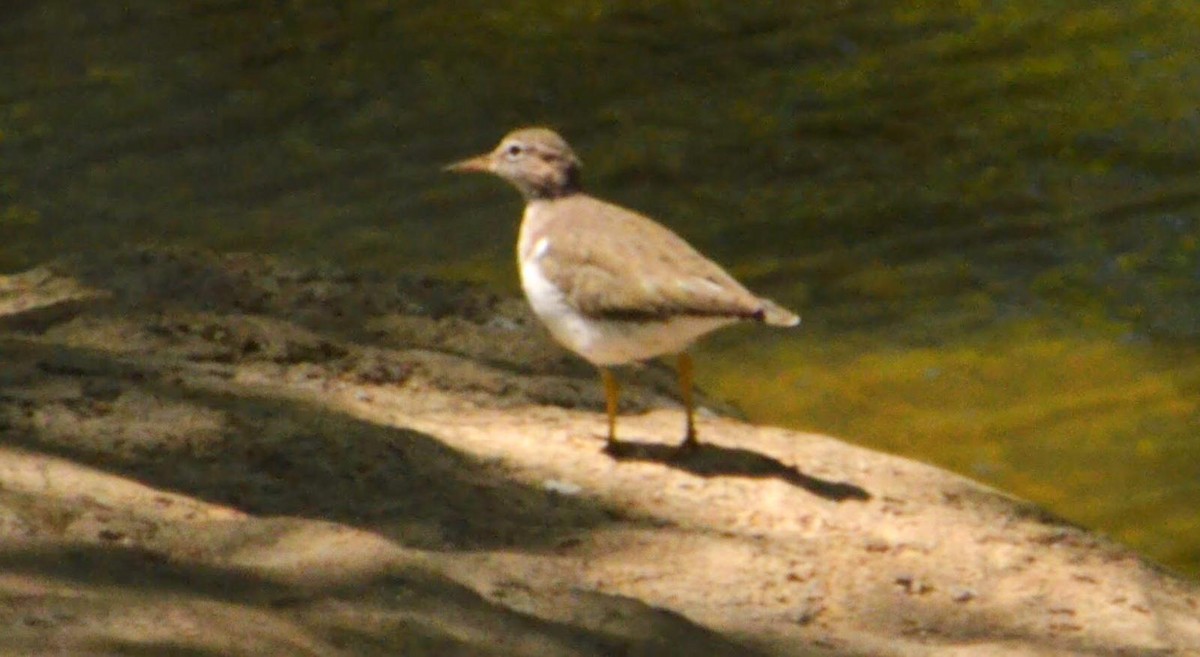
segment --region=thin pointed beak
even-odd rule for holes
[[[459,173],[478,172],[491,172],[493,167],[492,163],[491,154],[487,153],[457,162],[444,167],[442,171]]]

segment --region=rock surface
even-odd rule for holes
[[[132,655],[1200,655],[1200,588],[1095,535],[1056,520],[1028,504],[936,468],[851,446],[832,438],[744,424],[721,408],[701,419],[702,451],[679,459],[669,450],[682,430],[669,371],[650,366],[632,375],[620,431],[636,448],[619,461],[602,454],[602,397],[592,369],[551,344],[518,300],[497,298],[472,288],[423,279],[397,280],[280,262],[256,256],[137,250],[50,265],[0,281],[0,653]]]

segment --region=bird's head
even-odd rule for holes
[[[454,172],[485,172],[494,174],[510,182],[528,199],[555,198],[578,192],[581,163],[566,141],[555,132],[546,128],[532,127],[519,129],[511,132],[503,138],[494,150],[447,166],[444,170]]]

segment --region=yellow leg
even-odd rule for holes
[[[599,371],[603,382],[606,399],[606,407],[608,423],[607,449],[612,450],[618,445],[615,434],[619,400],[619,384],[613,373],[608,368],[600,367]]]
[[[689,354],[681,352],[678,357],[678,374],[682,400],[685,406],[686,416],[686,431],[684,439],[679,448],[685,450],[693,449],[699,446],[694,423],[694,407],[692,390],[693,378],[693,362]]]

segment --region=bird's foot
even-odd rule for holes
[[[701,445],[694,433],[689,432],[684,439],[676,448],[672,456],[673,460],[682,460],[696,453],[701,449]]]
[[[630,444],[621,442],[609,437],[602,452],[614,458],[626,457],[634,454],[636,450],[635,446]]]

